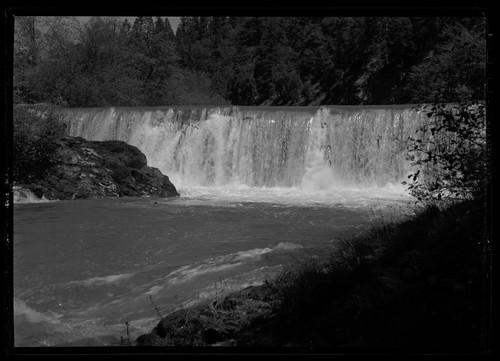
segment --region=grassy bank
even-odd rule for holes
[[[418,351],[477,352],[488,347],[489,301],[489,281],[486,277],[488,265],[484,205],[478,202],[468,201],[443,209],[433,206],[423,209],[415,216],[403,222],[380,224],[364,235],[346,242],[341,250],[332,255],[328,263],[309,262],[281,277],[277,290],[280,294],[281,303],[276,323],[266,331],[272,336],[271,346],[286,345],[325,348],[337,348],[401,349]],[[248,331],[239,344],[254,344],[260,342]]]
[[[153,332],[140,340],[139,345],[179,346],[228,345],[261,349],[289,346],[309,351],[387,351],[479,353],[489,349],[490,295],[490,281],[487,277],[490,245],[486,240],[486,222],[484,205],[475,201],[467,201],[444,208],[429,206],[405,221],[380,223],[361,236],[344,242],[343,246],[325,261],[312,259],[285,272],[272,282],[215,299],[188,310],[181,310],[164,318]]]

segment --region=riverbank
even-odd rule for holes
[[[380,223],[362,236],[344,241],[343,247],[329,256],[327,261],[310,260],[257,287],[252,287],[211,299],[192,307],[181,309],[164,317],[150,333],[139,337],[136,342],[140,346],[164,346],[166,352],[196,346],[225,346],[260,351],[264,350],[320,352],[367,352],[388,351],[478,353],[488,350],[490,346],[490,262],[491,244],[486,241],[486,222],[484,205],[476,201],[466,201],[441,209],[435,206],[422,209],[413,217],[401,222]]]

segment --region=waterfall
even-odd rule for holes
[[[380,187],[401,182],[411,170],[410,165],[405,156],[404,138],[414,134],[417,127],[426,117],[424,112],[412,106],[382,106],[266,107],[234,107],[215,108],[184,107],[132,108],[78,108],[61,110],[71,136],[79,136],[91,140],[121,140],[137,147],[147,156],[149,166],[157,167],[177,185],[188,186],[216,187],[230,185],[242,185],[252,187],[299,187],[307,189],[327,189],[347,187]]]

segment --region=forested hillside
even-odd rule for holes
[[[486,42],[485,18],[408,17],[183,17],[175,35],[168,19],[142,16],[132,23],[121,18],[94,17],[84,23],[75,18],[16,17],[14,53],[14,103],[46,103],[74,107],[183,105],[217,105],[221,104],[250,105],[394,104],[485,99]]]

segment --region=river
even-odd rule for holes
[[[64,110],[69,134],[93,140],[118,139],[136,146],[147,155],[148,163],[169,176],[181,195],[177,198],[119,198],[58,201],[17,198],[14,205],[14,329],[16,346],[95,346],[118,345],[129,337],[132,342],[141,334],[150,332],[159,320],[159,316],[211,296],[263,282],[308,257],[325,255],[340,245],[342,240],[366,231],[372,223],[409,212],[410,198],[400,183],[412,169],[406,160],[401,140],[413,132],[422,118],[421,112],[411,108],[306,108],[296,109],[219,108],[175,109],[121,108]]]

